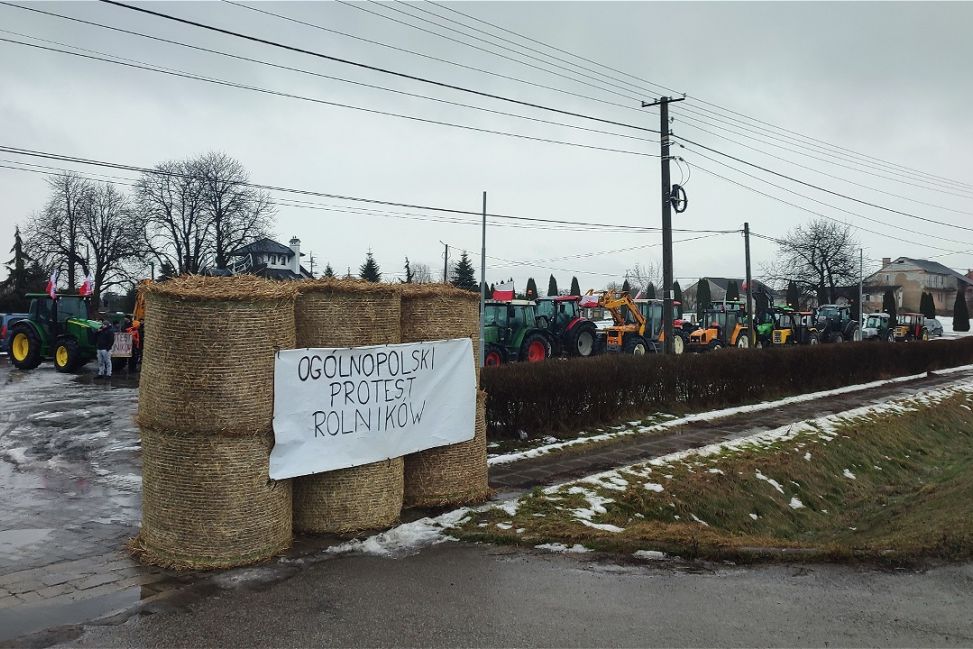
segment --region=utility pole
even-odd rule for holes
[[[484,367],[485,351],[485,295],[486,287],[485,276],[486,242],[487,193],[484,191],[482,195],[482,230],[481,253],[481,271],[480,294],[480,318],[479,341],[479,351],[480,367]]]
[[[859,297],[858,301],[859,307],[859,330],[863,326],[864,320],[863,290],[863,248],[860,248],[860,263],[859,286]]]
[[[314,277],[314,271],[315,261],[313,252],[310,253],[309,262],[309,270],[312,280]]]
[[[655,102],[642,102],[642,107],[660,106],[661,160],[662,227],[663,245],[663,327],[664,337],[663,354],[673,354],[673,320],[672,316],[674,296],[672,291],[673,277],[671,205],[670,155],[670,139],[668,103],[682,101],[685,97],[673,99],[669,97],[662,97]]]
[[[445,247],[444,258],[443,284],[448,283],[448,271],[449,249],[449,245],[441,241],[440,241]]]
[[[750,234],[748,221],[744,225],[745,250],[746,298],[746,305],[748,328],[748,335],[750,347],[755,347],[755,334],[753,314],[753,296],[751,270],[750,243]]]

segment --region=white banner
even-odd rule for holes
[[[476,382],[471,339],[460,339],[337,349],[302,349],[277,352],[274,382],[274,421],[275,444],[270,457],[270,479],[283,479],[363,465],[435,447],[471,440],[475,434]]]

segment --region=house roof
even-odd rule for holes
[[[892,262],[892,265],[899,263],[910,263],[914,265],[928,273],[950,276],[962,281],[969,285],[973,285],[973,280],[966,276],[938,262],[922,259],[918,259],[903,257],[899,257]],[[884,272],[884,268],[878,272]]]
[[[309,277],[309,275],[298,274],[287,268],[270,268],[265,264],[261,264],[256,266],[251,270],[251,274],[257,275],[268,279],[279,280],[294,280],[301,279],[305,277]]]
[[[731,280],[736,282],[739,290],[744,293],[743,285],[745,284],[745,279],[714,277],[705,277],[705,279],[725,292],[727,290],[728,284]],[[764,290],[771,296],[777,296],[776,291],[759,280],[753,278],[752,282],[756,291]],[[688,288],[698,288],[698,281]]]
[[[242,256],[254,253],[282,254],[289,258],[294,255],[294,251],[289,247],[273,240],[268,238],[263,238],[246,245],[231,254],[231,256]]]

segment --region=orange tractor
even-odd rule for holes
[[[663,300],[634,300],[627,292],[617,291],[588,291],[580,306],[604,308],[612,315],[613,325],[603,330],[603,336],[599,345],[609,352],[621,352],[634,355],[644,355],[649,352],[661,352],[665,340],[663,326]],[[685,348],[685,338],[681,329],[677,328],[674,330],[673,349],[676,354],[682,354]]]
[[[701,327],[689,335],[689,350],[696,352],[717,350],[726,347],[746,348],[750,346],[749,330],[746,325],[747,320],[745,307],[742,302],[730,301],[714,302],[703,312],[703,318],[700,322]]]

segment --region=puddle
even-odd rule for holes
[[[44,541],[54,531],[53,528],[28,528],[24,529],[10,529],[0,531],[0,554],[8,553]]]

